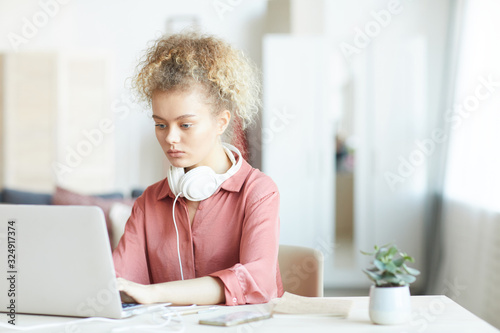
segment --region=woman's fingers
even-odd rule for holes
[[[122,302],[125,303],[137,303],[137,301],[126,293],[127,292],[121,291],[120,292],[120,297]]]
[[[120,297],[121,295],[122,302],[128,303],[133,302],[145,304],[155,303],[152,298],[150,285],[144,285],[140,284],[121,278],[117,278],[117,287],[120,292]]]
[[[127,280],[122,278],[117,278],[117,289],[118,289],[120,293],[121,301],[124,303],[137,303],[137,301],[127,293],[127,289],[128,290],[131,283]]]
[[[120,291],[125,290],[126,286],[126,285],[129,281],[120,277],[116,279],[117,287],[118,291],[119,289]]]

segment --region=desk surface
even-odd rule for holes
[[[348,317],[344,319],[324,316],[309,316],[277,315],[271,319],[230,327],[220,327],[201,325],[197,324],[200,318],[208,318],[225,313],[244,310],[257,310],[262,312],[269,308],[270,304],[229,307],[222,306],[217,310],[212,312],[179,316],[174,316],[169,326],[158,329],[158,331],[169,332],[216,332],[220,333],[239,332],[274,332],[286,330],[286,332],[332,332],[337,329],[343,332],[382,332],[386,333],[395,332],[401,333],[420,332],[437,332],[441,333],[450,332],[479,332],[484,333],[500,331],[498,330],[445,296],[412,296],[412,317],[409,323],[402,325],[384,326],[372,324],[369,319],[368,310],[368,297],[340,297],[335,299],[345,299],[352,300],[353,304]],[[113,328],[130,327],[126,332],[140,332],[145,330],[136,326],[141,325],[160,323],[159,316],[149,313],[126,319],[105,322],[89,321],[73,318],[27,315],[16,315],[17,326],[26,326],[61,323],[62,326],[33,330],[33,332],[62,332],[69,333],[92,332],[112,332]],[[6,319],[2,318],[1,322],[6,324]],[[1,316],[6,316],[2,312]],[[1,332],[5,331],[2,327]]]

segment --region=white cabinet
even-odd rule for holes
[[[3,55],[3,62],[2,92],[4,97],[2,106],[3,124],[2,128],[3,166],[3,179],[5,187],[45,190],[50,186],[53,177],[50,166],[56,157],[56,131],[58,103],[57,98],[57,63],[56,58],[53,54],[45,53],[24,53]]]
[[[331,277],[334,228],[334,214],[335,204],[333,183],[335,170],[334,131],[333,117],[334,111],[330,106],[331,85],[328,76],[329,66],[328,45],[323,38],[300,37],[288,35],[268,35],[264,37],[263,56],[264,88],[262,122],[262,170],[276,182],[280,192],[281,200],[280,214],[281,220],[280,243],[306,246],[320,249],[325,255],[325,279]]]
[[[28,52],[4,54],[1,58],[1,94],[0,115],[1,141],[0,145],[1,159],[1,186],[18,189],[45,191],[51,191],[56,184],[84,192],[97,192],[109,190],[114,184],[113,172],[114,168],[114,146],[113,123],[110,106],[108,64],[105,55],[90,55]]]

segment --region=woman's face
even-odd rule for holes
[[[224,111],[218,116],[214,116],[209,105],[204,101],[205,97],[199,89],[193,89],[186,91],[155,91],[152,97],[153,120],[155,121],[155,131],[157,139],[172,166],[190,169],[203,165],[211,166],[215,163],[214,159],[217,155],[216,150],[219,146],[219,137],[224,131],[229,121],[230,116],[229,111]]]

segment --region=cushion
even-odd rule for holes
[[[52,195],[47,193],[41,193],[24,191],[16,190],[6,188],[3,189],[2,202],[12,204],[30,204],[51,205]]]
[[[131,196],[133,198],[137,198],[142,195],[142,194],[144,191],[144,189],[132,189]]]
[[[103,211],[106,219],[106,223],[108,231],[108,235],[110,240],[110,244],[112,244],[113,236],[112,234],[113,232],[112,224],[109,216],[110,210],[113,203],[118,202],[132,206],[134,201],[133,199],[122,199],[118,198],[108,199],[100,197],[80,194],[57,186],[52,198],[52,204],[57,205],[81,205],[96,206],[100,207]]]
[[[93,194],[92,196],[101,198],[106,199],[124,199],[124,197],[122,193],[118,192],[111,192],[113,193],[97,194]]]

